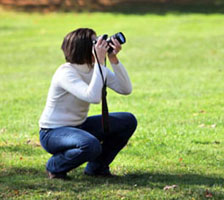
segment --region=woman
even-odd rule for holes
[[[46,167],[49,178],[66,178],[68,171],[79,166],[85,162],[89,161],[84,172],[87,175],[96,175],[110,176],[109,164],[113,161],[118,152],[126,145],[129,139],[136,129],[137,122],[134,116],[129,113],[109,113],[110,134],[106,135],[102,129],[101,120],[101,115],[87,117],[90,103],[100,103],[103,84],[99,68],[101,67],[104,79],[107,79],[107,86],[118,93],[123,94],[130,94],[132,87],[128,75],[125,69],[118,59],[117,55],[121,49],[121,45],[116,39],[112,39],[113,44],[108,45],[108,43],[100,37],[95,45],[95,49],[100,65],[97,64],[95,54],[93,54],[93,42],[96,38],[96,33],[91,29],[85,28],[80,28],[66,35],[61,46],[67,62],[59,67],[55,73],[51,83],[45,108],[39,121],[40,131],[40,140],[41,144],[45,150],[53,155],[48,161]],[[112,66],[114,72],[105,67],[105,57],[110,46],[113,48],[113,52],[107,56]]]

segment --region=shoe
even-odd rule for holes
[[[104,166],[96,169],[94,171],[93,168],[95,168],[90,165],[88,166],[87,164],[87,167],[85,169],[84,174],[90,176],[97,176],[108,177],[112,177],[115,175],[112,175],[110,171],[108,166]]]
[[[99,172],[91,173],[84,171],[84,174],[88,176],[92,176],[95,177],[93,176],[97,177],[95,176],[108,177],[109,178],[110,177],[114,177],[113,173],[112,175],[110,171],[108,172],[103,172],[105,171]]]
[[[48,171],[46,171],[49,179],[60,179],[67,180],[71,179],[68,177],[66,172],[58,173],[52,173]]]

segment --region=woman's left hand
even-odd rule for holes
[[[119,62],[116,55],[120,52],[122,48],[120,42],[119,44],[118,40],[112,37],[112,42],[114,42],[109,44],[113,49],[113,51],[112,52],[108,54],[108,57],[111,63],[117,64]]]
[[[116,55],[120,52],[122,48],[120,42],[119,44],[118,40],[112,37],[113,38],[111,38],[113,43],[108,44],[113,48],[113,50],[109,55],[109,56],[112,55]]]

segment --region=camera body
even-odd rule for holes
[[[126,41],[126,39],[123,33],[121,32],[119,32],[109,37],[107,36],[109,35],[105,34],[102,36],[104,41],[105,39],[108,44],[108,46],[111,42],[113,45],[112,38],[117,39],[120,44],[124,44]],[[113,50],[114,49],[110,46],[109,50],[108,48],[108,53],[111,53]],[[97,37],[97,39],[93,41],[93,44],[97,44],[96,43],[99,37]]]

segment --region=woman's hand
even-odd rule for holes
[[[104,65],[105,63],[105,59],[107,52],[109,48],[109,47],[108,43],[104,40],[103,41],[102,35],[98,40],[96,44],[92,47],[95,48],[98,59],[101,65]],[[97,59],[96,60],[96,56],[94,52],[93,53],[95,59],[95,63]]]
[[[113,43],[108,44],[113,48],[113,51],[112,52],[108,54],[108,57],[111,63],[114,64],[118,64],[119,62],[119,61],[116,55],[120,52],[122,48],[120,42],[119,44],[118,40],[112,37],[112,39],[111,37]]]

